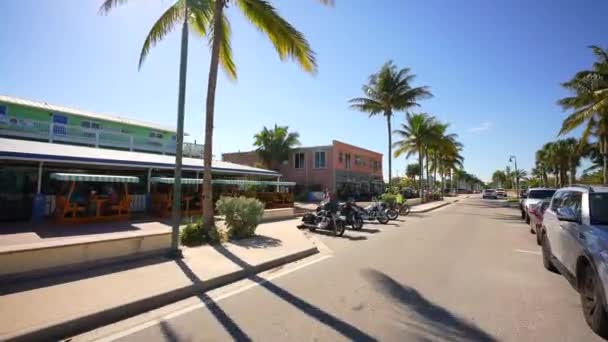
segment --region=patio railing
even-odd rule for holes
[[[93,129],[77,126],[31,120],[21,120],[13,119],[7,121],[0,121],[0,136],[11,137],[24,138],[47,141],[51,143],[57,142],[78,144],[102,148],[120,149],[124,150],[150,152],[174,155],[176,151],[176,144],[172,141],[168,143],[163,139],[148,137],[140,137],[127,134],[100,129]],[[203,152],[203,145],[191,143],[183,143],[184,157],[202,158]]]

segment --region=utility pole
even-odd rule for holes
[[[516,156],[512,155],[509,158],[509,162],[514,162],[515,173],[516,189],[516,198],[519,199],[519,176],[517,164]]]

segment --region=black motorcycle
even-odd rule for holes
[[[364,221],[372,221],[376,220],[382,224],[386,224],[390,221],[387,215],[387,210],[383,207],[381,202],[375,201],[375,203],[368,206],[364,208],[357,205],[353,203],[353,207]]]
[[[364,222],[359,211],[355,207],[354,200],[350,199],[346,202],[340,204],[340,211],[342,215],[346,218],[346,223],[350,225],[354,230],[358,230],[362,229]]]
[[[309,228],[309,230],[314,232],[316,229],[331,230],[333,231],[335,236],[341,236],[344,234],[346,227],[346,217],[341,214],[339,203],[332,201],[321,202],[321,203],[317,208],[315,212],[306,214],[302,219],[302,226]]]

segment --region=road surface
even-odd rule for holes
[[[470,198],[429,213],[412,216],[384,225],[367,223],[361,232],[347,231],[343,239],[311,232],[331,250],[296,264],[212,292],[109,327],[93,336],[99,337],[111,331],[105,340],[134,341],[248,340],[269,341],[327,341],[350,340],[423,341],[600,341],[586,325],[581,312],[578,294],[562,277],[544,270],[539,249],[524,223],[518,218],[519,210],[505,207],[506,202]]]

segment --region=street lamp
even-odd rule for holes
[[[509,162],[514,162],[515,173],[516,187],[516,198],[519,199],[519,172],[518,172],[516,156],[512,155],[509,158]]]

